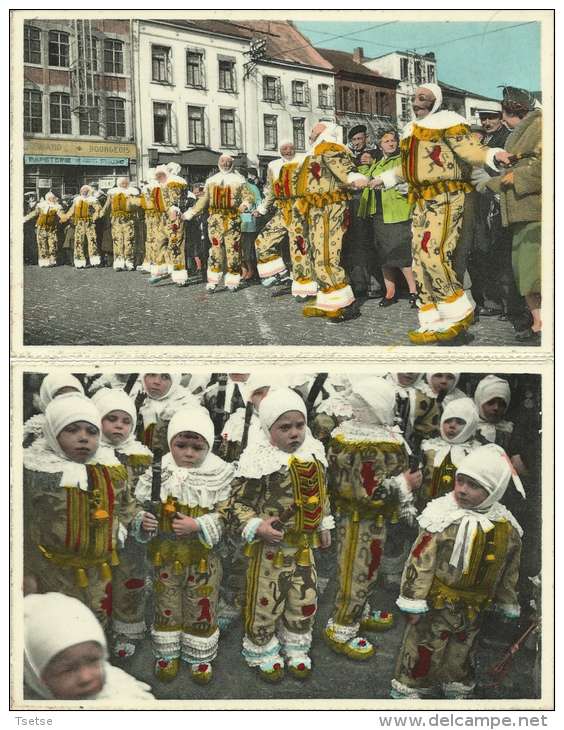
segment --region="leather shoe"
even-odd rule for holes
[[[515,337],[516,341],[521,342],[526,342],[532,345],[537,343],[540,344],[541,340],[541,331],[536,332],[529,328],[529,329],[516,333]]]
[[[388,307],[396,303],[397,303],[398,300],[396,296],[395,296],[391,298],[383,297],[379,303],[378,306],[384,308]]]

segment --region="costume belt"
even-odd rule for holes
[[[65,567],[74,568],[75,572],[75,582],[78,587],[86,588],[89,584],[86,569],[98,566],[100,575],[103,580],[110,581],[112,577],[111,567],[119,565],[120,561],[116,550],[107,551],[105,555],[96,557],[92,556],[76,555],[65,553],[59,553],[48,549],[42,545],[38,544],[38,548],[43,557],[58,566]]]
[[[288,530],[284,532],[284,537],[278,548],[273,548],[274,552],[268,558],[272,559],[274,568],[281,568],[288,564],[288,560],[292,561],[292,556],[286,556],[281,548],[288,547],[298,547],[293,559],[298,566],[305,567],[310,567],[313,563],[311,550],[320,546],[320,539],[317,531],[307,533],[302,531],[294,531]],[[256,557],[261,546],[265,546],[262,542],[258,540],[245,546],[244,553],[247,557]]]
[[[472,192],[474,189],[470,182],[449,180],[447,181],[441,181],[425,186],[410,186],[408,194],[407,202],[411,205],[418,203],[421,208],[423,207],[423,201],[432,199],[443,193],[462,191],[465,192]]]
[[[322,209],[330,205],[341,202],[345,202],[351,199],[351,194],[342,190],[335,190],[321,193],[306,193],[296,199],[296,206],[299,212],[305,217],[309,212],[311,208]]]
[[[188,566],[197,565],[199,573],[204,574],[209,573],[208,560],[210,548],[200,541],[198,537],[179,538],[173,533],[164,533],[160,532],[158,537],[151,541],[148,548],[149,556],[153,566],[158,567],[172,563],[172,570],[174,574],[181,575]]]
[[[492,604],[492,599],[489,595],[487,590],[482,587],[478,587],[474,589],[462,589],[446,585],[435,576],[428,597],[429,602],[434,608],[439,609],[447,607],[454,608],[461,607],[465,608],[469,619],[474,619],[480,611],[488,607]]]
[[[132,213],[129,211],[116,210],[111,212],[111,215],[112,219],[124,219],[124,220],[133,218],[132,217]]]
[[[358,522],[361,520],[375,520],[378,527],[382,527],[387,520],[392,524],[397,524],[399,521],[399,503],[394,498],[369,501],[355,500],[336,497],[334,501],[337,516],[343,514],[351,517],[353,522]]]
[[[240,220],[240,214],[237,209],[229,208],[218,208],[210,206],[208,211],[210,215],[218,215],[223,218],[224,231],[225,233],[228,229],[231,221]]]
[[[39,228],[48,231],[56,231],[57,229],[57,224],[56,222],[54,223],[37,223],[37,228]]]

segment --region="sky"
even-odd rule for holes
[[[501,99],[501,85],[510,85],[534,91],[541,89],[540,50],[540,23],[515,20],[511,22],[391,22],[376,20],[372,22],[332,22],[296,21],[296,27],[316,46],[352,52],[355,47],[363,47],[365,56],[373,58],[395,50],[409,50],[426,53],[434,50],[437,61],[439,80],[489,97]]]

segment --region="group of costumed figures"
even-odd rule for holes
[[[472,400],[456,387],[458,376],[452,373],[361,375],[354,381],[326,374],[288,378],[271,373],[218,375],[216,380],[173,374],[104,375],[86,386],[73,375],[48,374],[40,384],[39,413],[24,423],[24,510],[25,682],[29,696],[65,699],[109,698],[113,690],[100,679],[107,637],[114,660],[128,661],[146,635],[148,611],[156,680],[169,683],[187,666],[187,675],[202,685],[212,680],[219,639],[220,596],[243,612],[243,661],[265,681],[280,682],[286,674],[305,681],[313,670],[310,651],[319,593],[314,551],[329,548],[336,532],[336,562],[331,571],[338,585],[329,619],[322,632],[328,647],[343,659],[368,661],[376,649],[365,634],[390,629],[395,614],[382,610],[376,583],[394,530],[406,524],[399,550],[402,574],[396,602],[407,621],[390,693],[393,698],[471,698],[476,683],[472,655],[485,613],[494,611],[511,620],[521,615],[517,587],[523,529],[502,501],[511,480],[525,497],[517,472],[524,468],[518,454],[507,455],[514,424],[504,418],[511,396],[509,382],[492,374],[479,381]],[[148,695],[149,688],[115,667],[110,674],[117,699]],[[73,668],[89,661],[91,674],[81,671],[82,685],[72,682]],[[61,683],[59,669],[66,655],[67,683]]]
[[[256,216],[275,212],[255,241],[258,274],[265,286],[285,285],[296,299],[304,302],[303,313],[306,317],[321,317],[332,323],[358,318],[361,310],[341,261],[343,238],[349,223],[351,198],[355,190],[400,191],[411,208],[413,287],[412,300],[419,310],[419,327],[408,334],[415,345],[452,340],[464,333],[473,321],[473,308],[455,268],[455,254],[462,230],[465,196],[474,189],[471,180],[472,171],[484,168],[498,172],[515,161],[506,150],[481,145],[462,116],[440,109],[443,94],[436,84],[427,84],[417,89],[413,101],[415,120],[404,127],[400,139],[400,153],[375,176],[358,171],[351,151],[342,143],[340,126],[321,121],[312,128],[309,152],[297,154],[292,143],[282,143],[279,158],[269,163],[265,200],[259,204],[229,155],[219,157],[219,172],[207,179],[203,194],[185,213],[178,205],[186,183],[178,174],[180,166],[175,163],[157,167],[142,195],[123,177],[109,193],[105,207],[110,210],[115,270],[133,269],[133,207],[140,206],[145,213],[146,235],[145,259],[140,267],[149,272],[154,283],[167,275],[180,285],[187,283],[184,222],[208,211],[209,252],[206,289],[210,292],[217,291],[222,279],[226,288],[234,292],[243,286],[241,252],[241,214],[246,212]],[[36,215],[40,266],[54,263],[56,219],[75,221],[75,266],[99,265],[100,259],[96,246],[95,221],[103,212],[86,185],[65,215],[51,192],[30,216]],[[289,240],[290,272],[281,253],[281,242]],[[529,158],[522,163],[526,175],[532,162]]]

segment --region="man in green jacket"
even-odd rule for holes
[[[540,343],[542,323],[541,318],[541,210],[542,188],[542,113],[536,107],[536,101],[530,92],[512,87],[506,87],[503,92],[502,110],[504,123],[512,131],[506,142],[506,151],[513,156],[511,168],[498,177],[485,178],[481,170],[473,178],[479,191],[485,187],[499,195],[503,226],[510,229],[512,236],[512,264],[518,290],[524,296],[532,318],[532,324],[526,331],[517,333],[516,339],[533,344]]]

